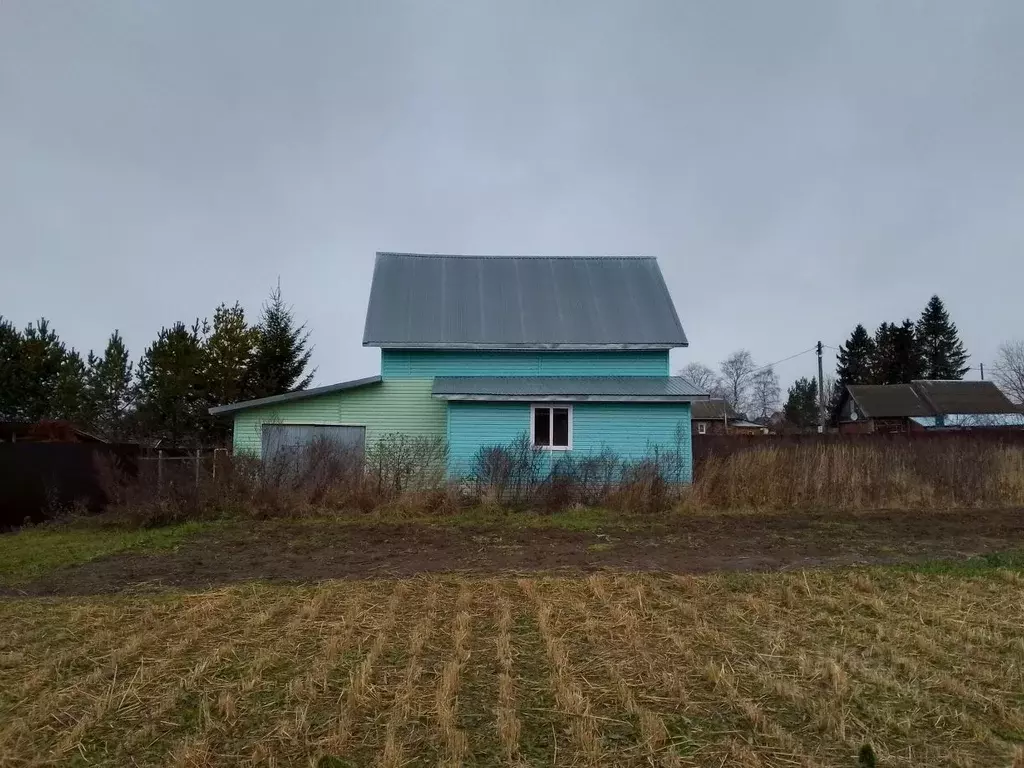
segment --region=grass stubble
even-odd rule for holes
[[[530,764],[653,766],[855,766],[858,750],[868,743],[882,765],[1021,766],[1024,741],[1024,582],[1016,571],[1000,569],[969,575],[874,569],[761,575],[686,576],[602,574],[581,578],[473,579],[453,576],[405,581],[329,582],[313,587],[248,587],[177,596],[16,600],[0,603],[0,619],[13,629],[0,643],[0,765],[88,764],[107,765],[426,765]]]

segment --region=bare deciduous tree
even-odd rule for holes
[[[826,421],[828,418],[829,410],[839,397],[839,385],[835,376],[829,375],[824,376],[824,400],[826,411]]]
[[[718,377],[712,369],[702,363],[694,361],[686,365],[677,372],[677,375],[681,376],[689,381],[702,391],[711,393],[718,388]]]
[[[781,391],[778,376],[771,365],[754,373],[750,376],[751,388],[750,404],[753,418],[766,420],[778,409]]]
[[[994,379],[996,383],[1006,394],[1015,403],[1024,405],[1024,340],[1014,340],[1000,345],[996,362]]]
[[[751,354],[748,350],[739,350],[732,354],[720,363],[720,368],[722,380],[723,397],[733,409],[740,412],[744,411],[751,384],[751,375],[757,369]]]

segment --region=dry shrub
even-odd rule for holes
[[[528,434],[523,434],[507,445],[482,446],[475,455],[470,473],[476,495],[487,507],[519,509],[526,508],[553,513],[576,507],[601,506],[632,513],[657,513],[668,509],[689,477],[687,457],[680,445],[671,448],[655,445],[648,446],[646,455],[634,461],[625,460],[606,446],[592,454],[569,453],[559,454],[532,447]]]
[[[590,455],[545,452],[532,447],[526,434],[506,445],[483,446],[476,454],[467,483],[446,482],[448,450],[443,440],[394,434],[386,435],[361,454],[322,440],[267,462],[239,456],[218,463],[217,473],[202,472],[197,483],[192,466],[186,461],[158,479],[152,471],[132,478],[112,464],[101,462],[97,469],[116,521],[147,526],[218,517],[266,518],[332,514],[371,513],[407,518],[450,515],[470,506],[496,511],[531,510],[553,513],[580,507],[603,507],[627,514],[658,515],[676,506],[686,510],[889,509],[1008,507],[1024,505],[1024,448],[966,436],[942,440],[804,442],[782,446],[752,443],[748,449],[726,456],[710,456],[699,465],[694,484],[690,487],[687,454],[677,446],[650,446],[643,458],[629,462],[607,448]]]
[[[506,445],[486,445],[479,448],[472,462],[469,477],[475,485],[476,495],[499,506],[516,508],[533,503],[538,488],[544,476],[544,469],[550,458],[549,453],[534,447],[531,443],[529,434],[524,433]]]
[[[368,480],[382,498],[391,499],[404,492],[413,491],[434,490],[444,485],[447,470],[448,452],[447,442],[441,437],[413,436],[400,433],[386,433],[366,449],[366,469]]]
[[[858,509],[901,508],[971,508],[1021,505],[1024,501],[1024,449],[966,438],[959,440],[911,440],[882,443],[804,443],[781,447],[756,447],[725,457],[709,457],[701,466],[687,501],[687,507],[713,509],[747,508],[761,509],[816,508]]]

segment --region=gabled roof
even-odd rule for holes
[[[914,387],[933,407],[938,414],[994,414],[1017,413],[1017,408],[992,381],[926,380],[913,381]]]
[[[552,401],[603,402],[687,402],[708,396],[682,377],[612,376],[582,377],[555,376],[547,377],[435,377],[432,393],[436,398],[448,400],[512,401],[532,401],[540,399]]]
[[[378,383],[382,380],[381,376],[374,376],[308,389],[289,392],[283,394],[218,406],[209,408],[209,415],[220,415],[248,409],[300,400]]]
[[[1003,414],[1016,412],[1016,408],[992,381],[972,381],[916,380],[908,384],[884,385],[849,385],[847,391],[863,415],[868,418],[923,417],[956,414]]]
[[[847,389],[862,415],[867,418],[893,418],[934,415],[933,411],[910,384],[896,384],[894,385],[849,385]]]
[[[731,422],[740,417],[734,410],[724,399],[718,398],[693,402],[692,410],[692,419],[697,420],[724,420],[726,417]]]
[[[363,340],[363,345],[390,348],[461,349],[666,349],[687,345],[687,340],[655,258],[539,257],[491,257],[377,253]]]

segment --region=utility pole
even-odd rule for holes
[[[981,363],[980,364],[980,379],[984,381],[984,366],[983,362]]]
[[[817,353],[818,373],[818,389],[819,411],[819,426],[818,430],[819,434],[823,434],[825,430],[825,410],[824,395],[823,366],[822,362],[823,346],[821,341],[818,341],[816,349]]]

